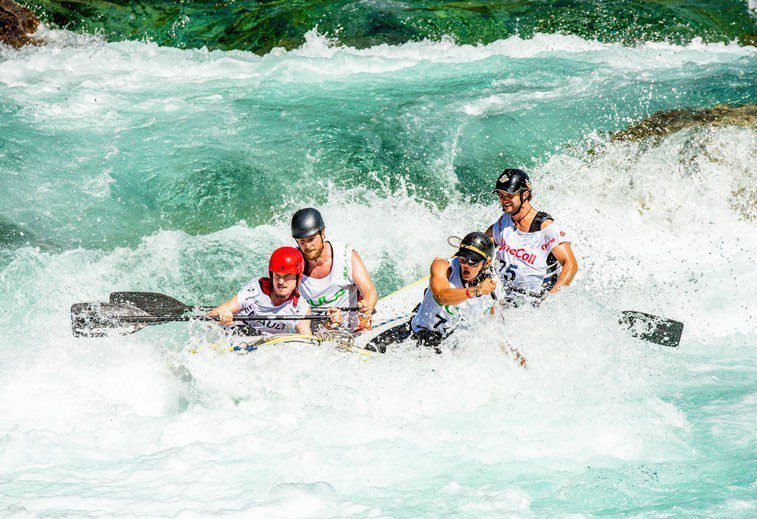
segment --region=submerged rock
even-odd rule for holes
[[[36,16],[29,10],[11,0],[0,0],[0,42],[14,47],[19,48],[29,44],[38,45],[39,41],[29,36],[35,32],[40,23]]]
[[[757,105],[750,104],[741,106],[719,105],[711,108],[699,109],[680,109],[660,111],[625,129],[617,132],[612,137],[612,141],[622,141],[627,140],[634,141],[651,137],[667,135],[688,127],[708,125],[715,126],[734,125],[757,129]]]

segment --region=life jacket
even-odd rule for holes
[[[300,299],[299,291],[295,289],[287,300],[278,305],[274,304],[271,298],[273,288],[271,278],[253,278],[237,295],[237,300],[241,310],[238,316],[272,315],[279,316],[305,316],[309,310],[309,305]],[[296,325],[299,321],[295,320],[266,320],[262,321],[246,321],[246,325],[264,335],[294,333]]]
[[[332,256],[332,264],[328,275],[319,279],[303,275],[300,281],[299,288],[302,298],[306,300],[308,305],[315,310],[333,307],[357,307],[359,293],[352,276],[352,257],[353,249],[349,245],[337,242],[326,241],[325,246],[331,246]],[[346,315],[345,323],[353,331],[358,325],[358,317],[357,312],[350,312]]]
[[[500,278],[505,292],[509,288],[534,293],[538,293],[551,289],[557,281],[562,267],[551,251],[558,245],[570,241],[563,229],[549,214],[539,211],[536,215],[527,232],[520,231],[515,225],[510,215],[503,213],[493,225],[492,230],[496,249],[494,267]],[[541,225],[549,219],[553,223],[542,230]]]

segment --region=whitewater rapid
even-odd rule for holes
[[[627,515],[751,516],[755,506],[755,258],[754,208],[755,130],[741,127],[696,127],[636,142],[610,142],[607,133],[661,107],[753,99],[754,47],[648,44],[630,48],[557,35],[513,38],[476,48],[444,40],[358,50],[337,46],[313,32],[301,49],[260,56],[242,52],[184,51],[135,42],[111,43],[55,31],[47,48],[1,52],[0,65],[2,207],[14,233],[0,252],[0,515],[230,515],[336,517]],[[76,339],[70,335],[69,308],[73,302],[105,299],[112,290],[147,290],[168,293],[190,303],[216,304],[261,270],[271,248],[289,242],[287,223],[294,208],[313,204],[322,210],[329,234],[359,249],[382,295],[424,275],[433,256],[450,254],[447,236],[485,228],[499,213],[488,189],[504,161],[531,168],[537,207],[548,211],[568,227],[581,269],[573,287],[536,309],[518,309],[495,327],[474,323],[448,342],[443,356],[405,346],[368,360],[326,347],[269,348],[242,357],[213,350],[214,336],[199,325],[167,324],[124,337]],[[680,349],[672,350],[639,342],[618,329],[616,315],[625,308],[652,312],[687,323]],[[525,371],[499,350],[503,341],[518,348],[529,361]]]

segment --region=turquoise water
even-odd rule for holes
[[[511,37],[476,47],[442,40],[352,49],[311,31],[302,46],[261,56],[241,51],[182,50],[140,42],[114,42],[53,30],[44,48],[0,51],[0,326],[0,512],[9,515],[253,515],[267,517],[567,516],[698,516],[749,517],[755,514],[755,336],[754,129],[729,126],[700,127],[637,142],[610,142],[607,134],[662,109],[755,102],[756,48],[696,41],[690,44],[646,43],[631,47],[557,34]],[[115,290],[154,290],[204,305],[220,301],[261,270],[272,247],[288,242],[287,222],[294,209],[311,203],[323,209],[329,235],[356,246],[384,294],[423,275],[433,256],[449,253],[446,236],[484,227],[498,215],[489,185],[505,165],[525,166],[534,172],[536,204],[566,222],[582,269],[573,288],[536,310],[515,310],[506,322],[461,330],[440,357],[407,347],[368,361],[327,348],[270,348],[244,357],[220,353],[209,346],[220,339],[199,325],[170,324],[121,338],[73,339],[67,310],[73,302],[104,299]],[[654,347],[627,337],[614,324],[617,311],[633,308],[683,320],[687,327],[679,350]],[[520,369],[498,349],[504,339],[529,358],[529,370]]]

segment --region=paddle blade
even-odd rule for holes
[[[124,322],[120,319],[125,317],[138,318],[150,315],[140,309],[129,305],[119,305],[104,303],[75,303],[71,308],[72,333],[76,337],[100,337],[116,335],[125,335],[133,333],[149,325],[149,323],[129,322]]]
[[[148,292],[115,292],[110,294],[110,303],[115,304],[124,304],[132,306],[142,310],[152,315],[178,317],[193,309],[175,298],[160,293]]]
[[[622,325],[628,328],[634,337],[657,344],[670,347],[677,347],[680,342],[684,326],[682,322],[672,320],[650,314],[634,311],[622,311],[623,316],[620,321]]]

